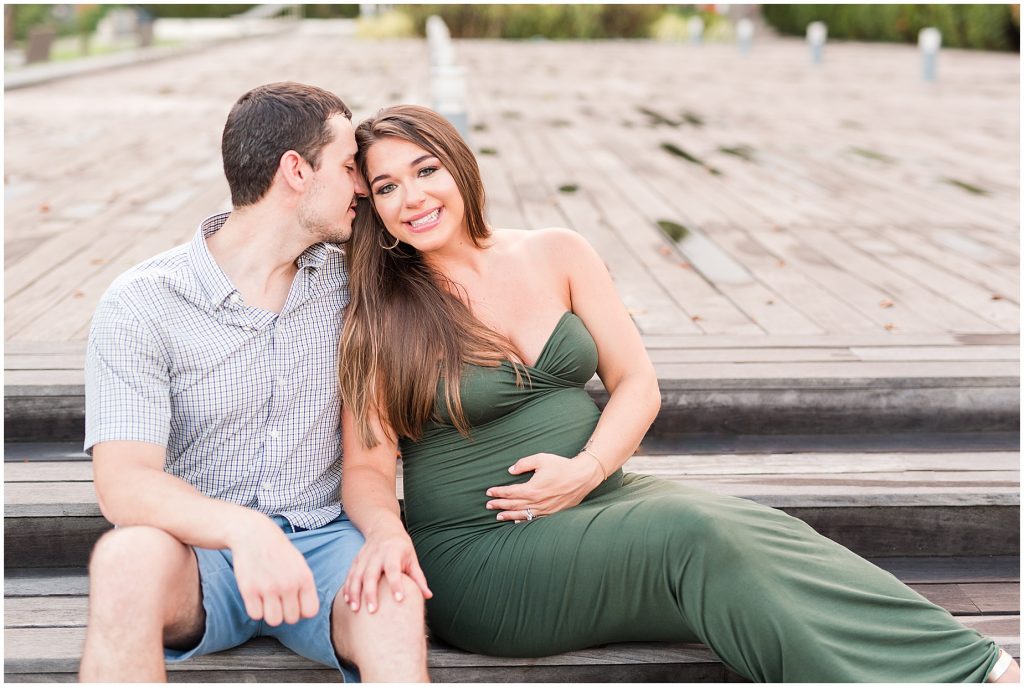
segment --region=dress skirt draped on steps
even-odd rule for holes
[[[530,474],[511,479],[507,470],[517,459],[540,452],[575,456],[593,434],[600,412],[583,388],[597,368],[597,348],[579,317],[567,312],[560,320],[534,366],[527,366],[519,386],[512,366],[468,367],[462,379],[462,403],[473,430],[467,440],[449,423],[439,395],[439,421],[426,427],[421,441],[402,441],[406,520],[434,597],[428,604],[429,623],[436,636],[462,649],[499,656],[543,656],[610,642],[659,640],[706,643],[733,671],[756,681],[872,682],[877,681],[982,682],[998,656],[998,647],[883,571],[782,512],[741,499],[716,495],[647,476],[615,472],[577,507],[525,523],[501,522],[485,506],[487,488],[527,480]]]

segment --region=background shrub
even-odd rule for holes
[[[1019,51],[1019,5],[766,5],[761,8],[766,21],[782,34],[805,36],[807,24],[813,21],[824,21],[828,26],[829,38],[874,41],[916,42],[920,28],[934,26],[942,32],[943,46],[965,48]]]
[[[668,8],[663,5],[402,5],[397,7],[411,16],[418,31],[423,34],[427,17],[436,13],[444,19],[454,38],[491,38],[524,39],[541,37],[552,39],[645,38],[649,36],[650,27]]]

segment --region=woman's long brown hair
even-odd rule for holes
[[[402,242],[389,251],[382,247],[395,243],[370,201],[361,198],[347,251],[351,294],[340,345],[339,373],[341,396],[355,416],[362,445],[371,448],[380,443],[370,420],[373,414],[399,438],[420,439],[425,423],[440,416],[434,411],[439,378],[443,380],[447,414],[456,428],[467,437],[470,430],[461,405],[460,380],[464,364],[496,366],[507,360],[514,364],[519,381],[520,362],[510,341],[480,322],[458,296],[461,287],[431,268],[416,249]],[[478,248],[491,236],[483,217],[485,197],[479,167],[469,147],[449,122],[429,109],[411,105],[388,107],[356,127],[357,163],[364,178],[369,178],[366,159],[369,148],[378,140],[392,137],[413,143],[437,157],[455,181],[464,202],[468,235]]]

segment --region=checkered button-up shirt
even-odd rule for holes
[[[99,442],[123,440],[154,443],[166,447],[165,471],[182,479],[208,496],[244,505],[269,515],[284,515],[294,527],[316,528],[340,515],[341,444],[336,364],[343,309],[350,299],[345,258],[333,245],[314,244],[298,258],[298,271],[280,314],[247,305],[210,253],[204,240],[222,227],[229,214],[220,214],[204,221],[192,242],[152,258],[121,275],[102,298],[92,322],[86,358],[86,452]]]

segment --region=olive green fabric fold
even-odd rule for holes
[[[520,387],[511,366],[468,367],[461,384],[462,401],[473,431],[465,439],[444,418],[426,428],[421,442],[402,441],[407,524],[434,595],[427,605],[431,632],[449,643],[471,651],[500,656],[542,656],[617,641],[705,642],[732,669],[751,680],[777,682],[982,682],[998,656],[995,645],[883,571],[786,514],[743,499],[720,496],[653,477],[615,472],[579,506],[526,523],[499,522],[485,506],[488,487],[526,481],[530,474],[512,478],[507,470],[517,459],[539,452],[575,456],[592,434],[600,413],[583,387],[597,368],[596,346],[579,317],[565,313]]]

